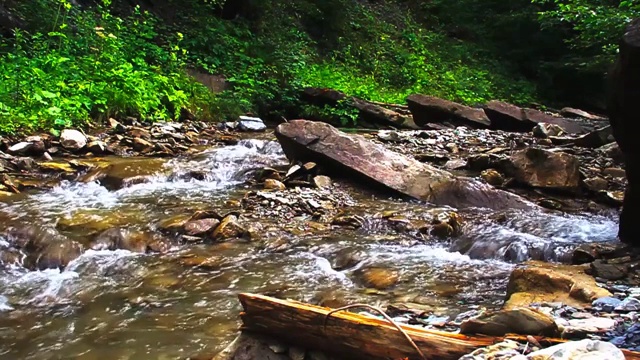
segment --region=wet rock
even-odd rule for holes
[[[94,154],[99,155],[104,154],[107,150],[107,146],[104,142],[100,141],[91,141],[87,146],[88,151],[89,151]]]
[[[508,333],[513,333],[525,335],[530,335],[555,336],[559,334],[558,328],[552,317],[537,310],[528,308],[513,308],[515,309],[505,310],[489,313],[476,318],[465,321],[461,324],[460,331],[463,334],[482,334],[494,336],[502,336]]]
[[[606,297],[598,298],[592,302],[592,307],[599,310],[599,311],[608,312],[613,312],[622,302],[622,300],[612,297],[608,296]]]
[[[584,319],[570,319],[567,323],[563,325],[563,338],[575,338],[584,337],[587,335],[592,334],[605,333],[613,330],[616,325],[616,320],[610,318],[596,317],[591,317]]]
[[[607,189],[609,185],[608,181],[600,177],[592,177],[594,178],[585,179],[584,182],[586,188],[592,191],[596,192],[600,191],[605,190]]]
[[[521,354],[521,347],[519,343],[509,340],[507,340],[502,342],[478,349],[467,355],[461,357],[459,360],[527,360],[527,357]]]
[[[620,168],[606,168],[601,172],[605,175],[615,178],[625,178],[626,176],[625,170]]]
[[[338,101],[346,99],[346,95],[340,91],[326,88],[306,87],[302,92],[302,98],[306,101],[319,106],[328,105],[337,105]]]
[[[254,131],[252,132],[262,131],[266,130],[266,126],[262,120],[262,119],[256,117],[240,116],[237,121],[237,126],[238,130],[243,131]]]
[[[79,150],[85,147],[87,143],[87,139],[86,136],[77,130],[66,129],[61,132],[60,138],[60,145],[66,149],[74,151]]]
[[[362,269],[358,272],[361,279],[365,287],[380,290],[384,290],[396,285],[399,279],[399,274],[393,270],[382,268],[374,267]]]
[[[277,180],[273,179],[266,179],[264,182],[264,189],[267,190],[285,190],[286,188],[285,184]]]
[[[615,307],[615,311],[624,312],[640,311],[640,300],[637,299],[632,297],[628,297]]]
[[[622,334],[618,336],[611,340],[611,343],[617,346],[622,347],[631,347],[635,351],[640,350],[640,323],[636,323],[623,330]]]
[[[463,159],[454,159],[447,161],[444,166],[445,169],[450,170],[458,170],[463,169],[468,166],[467,165],[467,160]]]
[[[242,226],[238,222],[237,216],[233,215],[228,215],[223,219],[213,233],[213,238],[216,240],[223,240],[242,237],[247,234],[247,230]]]
[[[184,233],[189,236],[194,236],[205,235],[213,232],[220,223],[219,219],[213,218],[207,218],[203,219],[188,221],[184,226]]]
[[[476,128],[487,128],[491,123],[482,109],[472,108],[461,104],[430,96],[416,94],[408,97],[407,102],[415,123],[419,126],[424,126],[430,123],[437,123],[450,122],[456,125],[464,125]]]
[[[10,147],[9,147],[7,151],[11,154],[16,155],[23,155],[28,153],[29,151],[33,146],[33,144],[29,142],[24,141],[15,144]]]
[[[491,128],[508,131],[525,132],[530,132],[538,123],[546,123],[560,126],[564,131],[571,134],[584,132],[584,128],[578,122],[567,119],[554,116],[535,109],[523,108],[514,105],[499,101],[491,101],[485,105],[484,111],[491,122]]]
[[[54,269],[56,268],[63,269],[72,261],[79,257],[83,253],[83,248],[81,244],[77,242],[69,240],[56,242],[48,244],[40,251],[29,255],[30,258],[36,257],[32,260],[35,264],[36,268],[41,270],[48,269]]]
[[[260,170],[256,173],[256,180],[260,182],[261,182],[267,179],[272,179],[280,181],[282,181],[283,177],[280,171],[276,170],[277,169],[269,168],[268,167]]]
[[[467,167],[472,170],[480,171],[489,169],[498,165],[500,160],[497,156],[492,156],[489,154],[480,154],[478,155],[474,155],[470,156],[467,160]]]
[[[7,191],[8,191],[12,193],[20,193],[20,184],[15,181],[12,177],[7,174],[0,174],[0,186],[3,186],[0,190]]]
[[[153,233],[132,230],[121,228],[113,228],[103,232],[95,238],[90,247],[95,250],[112,250],[121,249],[139,253],[145,253],[149,250],[160,251],[166,247],[161,244],[162,240]],[[153,249],[149,248],[152,244]]]
[[[258,335],[252,334],[241,333],[228,347],[214,357],[212,360],[254,360],[258,359],[263,360],[290,360],[286,350],[275,353],[270,347],[271,344],[278,343],[275,341]]]
[[[328,188],[332,186],[332,179],[327,176],[322,175],[318,175],[313,178],[313,182],[316,187],[319,188]]]
[[[336,253],[331,261],[331,265],[334,270],[341,271],[353,267],[362,261],[364,257],[364,253],[351,248],[345,248],[340,250]]]
[[[294,347],[290,347],[288,351],[289,358],[292,360],[305,360],[306,352],[306,350],[302,348]]]
[[[158,229],[167,233],[177,233],[181,232],[184,228],[185,224],[193,218],[189,215],[183,214],[179,214],[181,215],[176,215],[163,220],[158,223]]]
[[[614,142],[613,133],[611,126],[607,126],[602,128],[595,130],[587,134],[581,136],[573,140],[573,144],[576,146],[588,148],[597,148],[613,142]]]
[[[335,217],[334,217],[331,222],[332,225],[349,226],[355,228],[359,228],[363,226],[364,222],[364,218],[360,216],[356,215],[339,215]]]
[[[512,308],[520,306],[527,306],[533,303],[550,302],[558,302],[579,308],[591,305],[592,301],[602,297],[611,296],[610,292],[596,285],[595,279],[585,273],[587,266],[558,265],[536,261],[530,261],[518,267],[511,273],[507,287],[507,296],[504,308]]]
[[[13,249],[0,249],[0,269],[6,266],[19,266],[23,264],[23,259],[25,254],[17,250]]]
[[[624,203],[624,199],[625,193],[621,191],[602,191],[598,193],[598,200],[603,203],[609,204],[613,206],[622,206]]]
[[[503,184],[505,180],[503,176],[497,170],[493,169],[488,169],[481,172],[480,177],[487,183],[494,186],[500,186]]]
[[[502,165],[503,170],[506,175],[512,177],[518,182],[532,187],[571,191],[576,191],[580,185],[580,171],[578,159],[572,155],[560,152],[554,152],[537,148],[529,148],[515,153],[506,161]]]
[[[590,263],[590,268],[592,275],[598,277],[609,280],[619,280],[625,278],[629,272],[629,268],[628,264],[607,263],[606,260],[598,259]]]
[[[18,158],[15,164],[20,170],[28,172],[34,170],[37,166],[35,160],[29,157],[20,157],[22,158]],[[3,170],[1,169],[0,169],[1,172]]]
[[[330,171],[346,175],[350,173],[362,180],[376,183],[380,186],[386,187],[411,197],[431,202],[438,205],[444,204],[457,207],[490,207],[494,209],[517,208],[535,208],[536,206],[515,195],[494,188],[488,185],[466,178],[456,178],[451,174],[397,153],[390,151],[379,145],[367,140],[362,135],[348,135],[327,124],[302,120],[294,120],[277,126],[276,135],[288,157],[300,160],[314,160]]]
[[[25,251],[29,253],[35,253],[41,251],[49,244],[66,242],[68,239],[58,233],[55,229],[44,226],[26,225],[24,226],[16,226],[10,227],[4,230],[1,235],[8,241],[11,246]]]
[[[462,224],[462,220],[457,213],[450,212],[447,219],[434,219],[431,225],[420,229],[420,232],[424,233],[427,231],[432,236],[442,239],[458,236],[461,234]]]
[[[414,129],[420,128],[414,122],[412,117],[384,107],[382,106],[358,99],[354,99],[354,105],[360,112],[359,116],[365,121],[378,124],[389,125],[401,128]]]
[[[539,350],[528,355],[526,359],[533,360],[577,360],[581,359],[623,360],[625,359],[623,352],[614,345],[610,343],[602,341],[584,339],[586,340],[568,342],[550,347],[545,349]]]
[[[38,165],[42,171],[62,172],[67,173],[73,173],[77,170],[69,163],[63,162],[43,162],[38,164]]]
[[[88,182],[98,181],[103,186],[111,191],[115,191],[125,187],[149,181],[152,175],[159,173],[164,173],[168,170],[163,166],[166,160],[160,159],[121,158],[120,159],[107,162],[97,162],[95,168],[77,180],[87,183]]]
[[[153,149],[154,145],[150,142],[141,138],[138,137],[133,139],[132,144],[133,149],[140,152],[147,152]]]
[[[534,136],[541,138],[546,138],[550,136],[559,136],[563,135],[564,131],[562,127],[554,124],[544,123],[539,123],[533,128],[532,132]]]
[[[619,147],[617,143],[613,142],[612,143],[605,145],[602,146],[596,149],[598,153],[610,158],[619,163],[621,163],[625,160],[623,158],[623,154]]]
[[[384,141],[387,142],[399,141],[403,141],[403,139],[400,134],[399,132],[391,130],[379,130],[377,135],[379,139]]]
[[[590,263],[597,259],[610,259],[628,255],[628,249],[624,249],[624,244],[617,243],[590,243],[582,244],[575,248],[572,258],[573,264],[583,264]]]
[[[150,131],[147,129],[139,127],[132,127],[127,130],[127,135],[128,135],[133,138],[150,139],[152,138]]]
[[[119,122],[115,119],[113,118],[109,118],[108,120],[108,124],[111,129],[114,130],[115,133],[120,134],[124,133],[126,131],[126,127]]]
[[[592,120],[602,121],[607,120],[606,118],[596,115],[590,113],[582,110],[568,107],[563,108],[559,111],[561,115],[566,117],[573,118],[582,118]]]

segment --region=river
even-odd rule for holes
[[[423,241],[410,234],[382,225],[374,214],[392,211],[412,218],[432,210],[424,204],[397,199],[339,181],[339,190],[354,200],[350,211],[366,220],[360,228],[334,226],[328,231],[292,233],[277,231],[283,219],[267,219],[263,238],[260,242],[241,241],[201,244],[174,244],[168,252],[161,254],[140,254],[122,250],[88,250],[62,270],[30,271],[16,264],[0,264],[0,359],[177,359],[202,354],[212,355],[226,346],[236,335],[240,307],[236,295],[240,292],[259,292],[316,303],[332,299],[380,304],[392,302],[417,304],[436,314],[455,317],[459,313],[479,307],[499,307],[504,297],[508,275],[516,263],[532,258],[561,262],[579,242],[615,240],[617,229],[617,214],[508,213],[494,214],[481,210],[460,213],[465,219],[462,236],[454,240]],[[91,217],[93,223],[108,222],[133,229],[155,231],[163,219],[204,209],[230,210],[230,200],[240,200],[251,188],[246,182],[254,168],[287,166],[287,161],[277,141],[246,139],[236,145],[206,149],[190,156],[168,160],[126,159],[129,170],[155,174],[152,181],[111,192],[97,183],[63,182],[52,189],[17,195],[0,205],[0,218],[6,225],[25,224],[56,228],[64,235],[85,244],[94,236],[91,227],[78,226],[68,219]],[[372,267],[391,270],[398,275],[397,283],[388,290],[371,290],[362,285],[361,269]],[[356,261],[345,269],[335,270],[332,264],[346,253]],[[205,174],[197,178],[179,175],[195,172]],[[0,238],[0,250],[9,244]],[[287,222],[308,221],[300,217]]]

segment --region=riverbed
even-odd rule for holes
[[[333,225],[309,226],[315,220],[301,214],[287,218],[271,218],[238,210],[237,205],[249,192],[262,189],[250,181],[260,168],[288,168],[288,162],[276,140],[264,136],[259,139],[244,139],[234,146],[204,147],[193,154],[167,159],[105,158],[100,161],[119,163],[133,174],[153,175],[152,180],[113,191],[93,182],[64,181],[50,189],[17,194],[0,205],[0,219],[7,225],[26,224],[49,227],[82,244],[88,244],[95,235],[95,223],[157,233],[163,220],[204,210],[223,212],[238,211],[245,224],[259,224],[259,237],[221,242],[189,243],[175,241],[167,252],[142,254],[123,250],[88,250],[63,269],[33,271],[11,263],[0,268],[0,359],[177,359],[200,355],[214,355],[234,339],[239,323],[237,293],[254,292],[315,303],[365,302],[375,305],[393,303],[413,304],[440,316],[454,317],[471,309],[501,307],[509,274],[516,264],[531,258],[565,262],[572,249],[581,243],[616,240],[618,213],[567,213],[551,211],[493,213],[482,209],[461,211],[462,234],[454,238],[424,238],[381,220],[390,213],[409,222],[422,220],[457,209],[438,208],[377,191],[345,179],[335,179],[331,191],[348,200],[343,211],[362,220],[358,227]],[[373,289],[363,279],[362,272],[374,268],[394,274],[393,284],[385,289]],[[0,249],[8,244],[0,237]]]

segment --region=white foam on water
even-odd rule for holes
[[[115,250],[94,250],[90,249],[86,251],[79,257],[70,262],[66,269],[69,271],[77,271],[82,273],[86,272],[85,267],[94,267],[102,271],[113,267],[119,265],[122,259],[127,258],[135,257],[144,255],[121,249]]]
[[[32,195],[10,205],[1,208],[5,211],[17,215],[23,214],[26,209],[36,212],[44,217],[50,216],[57,217],[81,209],[115,209],[121,206],[137,202],[141,199],[153,197],[157,201],[168,198],[179,197],[183,199],[197,199],[218,194],[223,190],[241,183],[245,181],[249,170],[270,166],[286,164],[286,159],[278,142],[257,140],[242,140],[236,145],[207,150],[194,156],[192,160],[174,159],[165,164],[172,174],[170,177],[162,172],[151,177],[150,181],[111,192],[96,182],[86,183],[74,183],[66,181],[48,191]],[[204,174],[204,179],[185,179],[178,175],[196,171]]]
[[[295,265],[295,269],[291,272],[295,277],[303,279],[308,282],[316,282],[319,284],[328,285],[330,281],[335,281],[344,286],[354,286],[353,282],[349,279],[347,275],[342,272],[333,269],[330,263],[326,258],[318,256],[309,252],[302,252],[291,256],[296,260],[302,260],[300,264]]]
[[[376,245],[367,251],[371,255],[371,259],[376,260],[381,260],[395,262],[401,261],[406,264],[428,262],[432,264],[446,263],[469,264],[486,264],[486,261],[473,259],[466,255],[456,252],[451,252],[443,245],[432,245],[422,244],[409,247],[400,245]]]
[[[0,295],[0,312],[5,312],[14,310],[14,308],[9,305],[9,301],[8,298],[2,295]]]
[[[615,241],[617,237],[618,225],[617,220],[599,215],[559,215],[541,212],[531,212],[525,213],[514,211],[508,214],[509,220],[501,222],[495,222],[484,220],[469,224],[464,228],[463,235],[454,241],[454,249],[459,247],[455,244],[471,243],[470,248],[465,253],[474,258],[485,258],[506,259],[517,262],[524,261],[530,258],[534,254],[547,260],[554,261],[565,254],[567,250],[582,243]]]

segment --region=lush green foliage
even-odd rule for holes
[[[330,111],[347,121],[354,118],[354,110],[344,106],[333,109],[310,107],[301,108],[296,93],[305,86],[328,87],[369,100],[397,103],[404,103],[406,96],[413,93],[425,93],[471,104],[480,103],[497,98],[523,103],[535,99],[535,87],[520,77],[493,54],[461,41],[448,38],[440,32],[428,30],[421,26],[410,9],[404,9],[395,2],[374,6],[350,0],[308,0],[286,1],[282,0],[268,3],[251,2],[235,21],[194,15],[199,13],[185,9],[185,17],[180,19],[191,61],[210,72],[226,74],[235,89],[233,93],[245,110],[254,105],[254,110],[276,116],[296,116],[312,114],[323,117]]]
[[[601,69],[609,65],[617,51],[619,38],[626,24],[632,19],[640,16],[640,1],[635,0],[613,1],[591,0],[533,0],[533,2],[545,5],[553,5],[550,9],[539,12],[540,19],[544,27],[553,27],[569,26],[574,32],[565,40],[570,47],[576,51],[577,56],[572,59],[570,66]],[[594,55],[588,58],[578,56],[585,53]]]
[[[17,30],[14,38],[1,44],[5,53],[1,58],[0,71],[3,85],[0,89],[0,132],[10,132],[18,129],[57,128],[85,123],[90,120],[113,116],[134,115],[146,118],[173,118],[181,108],[197,105],[196,99],[206,98],[207,92],[200,86],[193,83],[184,73],[184,51],[180,48],[181,34],[161,36],[157,31],[157,20],[152,16],[136,8],[130,17],[124,19],[110,15],[107,2],[94,12],[75,11],[68,1],[61,1],[52,31],[28,33]],[[165,42],[162,46],[155,43],[156,38]]]
[[[571,102],[596,103],[602,93],[601,81],[625,22],[639,13],[638,1],[580,0],[452,0],[363,2],[354,0],[185,0],[157,0],[144,11],[124,0],[102,0],[100,6],[88,6],[94,1],[78,0],[85,7],[71,6],[70,0],[9,0],[25,22],[24,30],[16,31],[13,37],[0,40],[0,131],[5,132],[23,128],[53,128],[76,125],[111,116],[135,115],[151,120],[177,117],[181,108],[187,108],[204,119],[226,119],[248,112],[278,119],[300,116],[340,119],[346,123],[356,120],[356,111],[344,102],[333,108],[304,105],[297,96],[305,86],[328,87],[369,100],[403,104],[408,94],[423,93],[475,105],[496,98],[524,104],[537,100],[554,103]],[[214,96],[185,75],[187,67],[225,76],[230,88]]]

